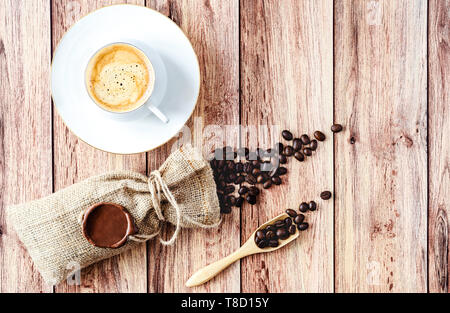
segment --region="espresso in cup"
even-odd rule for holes
[[[154,69],[147,56],[140,50],[132,45],[121,43],[116,43],[107,46],[99,50],[90,60],[87,67],[85,80],[88,93],[95,103],[107,111],[118,113],[129,112],[143,105],[149,98],[153,90],[155,79]]]

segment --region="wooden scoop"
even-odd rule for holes
[[[289,215],[283,213],[258,227],[252,234],[248,240],[237,250],[228,256],[205,267],[199,270],[190,277],[186,283],[187,288],[200,285],[210,280],[233,263],[242,258],[253,254],[273,251],[279,249],[298,238],[300,231],[297,230],[295,233],[284,240],[279,239],[279,247],[267,247],[262,249],[257,246],[254,239],[257,231],[263,229],[279,220],[283,220]]]

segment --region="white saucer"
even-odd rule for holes
[[[121,154],[132,154],[151,150],[163,144],[178,133],[193,112],[198,96],[200,85],[200,71],[197,57],[188,39],[177,25],[167,17],[149,8],[132,5],[113,5],[94,11],[77,22],[62,38],[54,54],[51,79],[53,100],[56,108],[68,128],[83,141],[101,150]],[[170,119],[166,125],[146,109],[137,116],[131,120],[122,120],[112,117],[98,107],[89,96],[84,85],[84,72],[89,59],[98,49],[112,42],[126,42],[157,55],[163,63],[166,76],[164,86],[158,90],[156,82],[155,90],[150,99],[151,103],[156,106]]]

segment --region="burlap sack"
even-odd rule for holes
[[[169,244],[174,241],[180,227],[200,227],[204,228],[217,226],[220,222],[220,212],[213,175],[208,162],[203,159],[198,151],[190,146],[184,146],[170,155],[158,171],[152,172],[149,178],[142,174],[126,171],[117,171],[93,177],[59,191],[47,197],[27,203],[8,207],[7,210],[8,222],[12,224],[31,256],[36,266],[47,283],[55,284],[65,279],[73,268],[69,264],[78,264],[82,268],[98,261],[118,254],[137,245],[139,241],[144,241],[158,235],[164,220],[178,226]],[[117,249],[99,248],[92,245],[83,237],[80,221],[84,210],[99,202],[111,202],[119,204],[126,208],[133,217],[139,233],[129,239],[125,245]]]

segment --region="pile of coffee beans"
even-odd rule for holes
[[[257,199],[261,192],[260,188],[264,189],[268,189],[275,185],[281,185],[283,182],[282,176],[287,174],[287,168],[281,165],[287,164],[288,158],[293,156],[296,160],[303,162],[308,157],[312,156],[314,151],[318,148],[318,142],[324,141],[326,138],[325,134],[320,131],[315,131],[313,135],[315,139],[311,139],[306,133],[297,138],[288,130],[283,130],[281,135],[287,143],[278,142],[273,148],[265,149],[258,148],[254,151],[250,151],[248,148],[242,147],[234,151],[229,145],[220,149],[215,149],[213,158],[209,161],[212,167],[217,188],[217,193],[222,213],[226,214],[231,213],[232,206],[241,207],[245,201],[252,205],[257,204]]]

